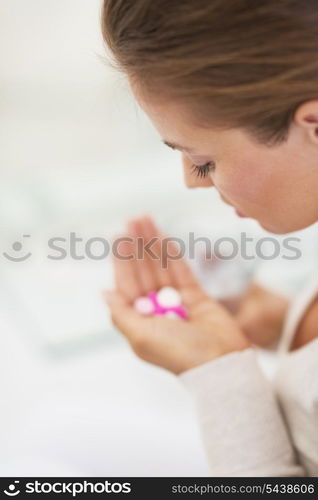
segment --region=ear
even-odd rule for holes
[[[304,103],[299,106],[296,111],[294,115],[294,123],[299,126],[303,128],[311,142],[318,146],[318,100],[312,100]]]

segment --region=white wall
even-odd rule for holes
[[[138,361],[111,328],[99,290],[112,285],[110,262],[66,260],[54,265],[46,259],[46,241],[51,236],[67,236],[72,230],[87,238],[98,235],[108,237],[121,228],[125,219],[144,212],[152,213],[168,232],[185,235],[189,231],[198,231],[200,235],[230,235],[241,230],[261,234],[254,221],[238,222],[232,211],[220,202],[216,192],[208,190],[189,192],[183,187],[179,156],[163,146],[157,134],[132,100],[123,77],[112,70],[101,60],[104,50],[99,30],[100,0],[1,0],[0,7],[0,381],[2,407],[0,420],[0,474],[51,474],[56,473],[97,475],[144,474],[206,474],[206,468],[189,400],[176,383],[167,375]],[[304,243],[304,258],[298,263],[270,263],[263,273],[263,279],[279,288],[290,288],[291,271],[310,271],[316,253]],[[29,261],[17,264],[4,259],[2,252],[12,251],[11,244],[16,241],[24,241],[24,250],[34,253]],[[30,462],[29,456],[31,447],[35,455]],[[168,447],[174,441],[174,452]]]

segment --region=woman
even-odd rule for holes
[[[159,0],[105,0],[102,15],[103,35],[120,68],[126,73],[137,101],[148,115],[166,144],[181,151],[186,184],[190,187],[215,187],[225,202],[235,207],[238,215],[256,218],[265,229],[275,233],[285,233],[307,227],[318,220],[318,10],[316,1],[280,0]],[[167,271],[157,259],[115,261],[117,290],[106,295],[114,323],[126,336],[136,353],[144,359],[178,374],[195,397],[204,441],[213,476],[277,476],[318,475],[318,406],[317,362],[318,278],[291,310],[284,332],[284,348],[286,352],[273,385],[265,380],[257,365],[253,348],[242,323],[218,303],[204,293],[184,261],[172,260]],[[142,318],[131,307],[133,298],[170,283],[179,289],[189,313],[189,321],[174,321],[160,317]],[[130,223],[127,235],[143,237],[147,241],[160,233],[151,220],[144,218]],[[135,252],[134,243],[126,242],[121,250],[128,255]],[[280,325],[285,307],[280,307],[274,321]],[[157,254],[161,253],[161,244],[157,241]],[[257,342],[257,333],[254,329],[253,342]]]

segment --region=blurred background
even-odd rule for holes
[[[188,395],[175,377],[136,358],[119,334],[112,327],[100,292],[113,284],[110,258],[87,258],[84,244],[91,238],[108,238],[122,229],[126,219],[146,213],[152,214],[165,230],[175,236],[185,237],[191,230],[198,236],[238,238],[242,230],[255,238],[267,236],[254,221],[238,219],[213,190],[186,190],[182,182],[181,164],[177,154],[165,147],[147,119],[133,101],[124,78],[107,65],[99,28],[100,0],[27,0],[0,0],[0,283],[0,355],[1,384],[0,443],[0,475],[157,476],[201,476],[208,472],[195,418],[195,411]],[[227,265],[226,272],[207,267],[199,255],[191,264],[211,293],[217,296],[237,295],[252,278],[273,289],[292,296],[312,271],[317,241],[316,226],[298,234],[302,257],[296,261],[283,260],[243,262],[239,258]],[[63,260],[48,259],[49,238],[62,238],[67,255]],[[71,233],[78,237],[78,259],[71,258],[69,249]],[[270,367],[266,355],[262,354],[264,369]],[[103,253],[96,243],[95,256]]]

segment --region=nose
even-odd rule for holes
[[[210,175],[203,177],[198,176],[196,172],[193,172],[193,164],[189,158],[186,155],[182,154],[182,162],[183,166],[184,178],[185,185],[189,188],[206,187],[210,187],[215,186],[213,182]]]

